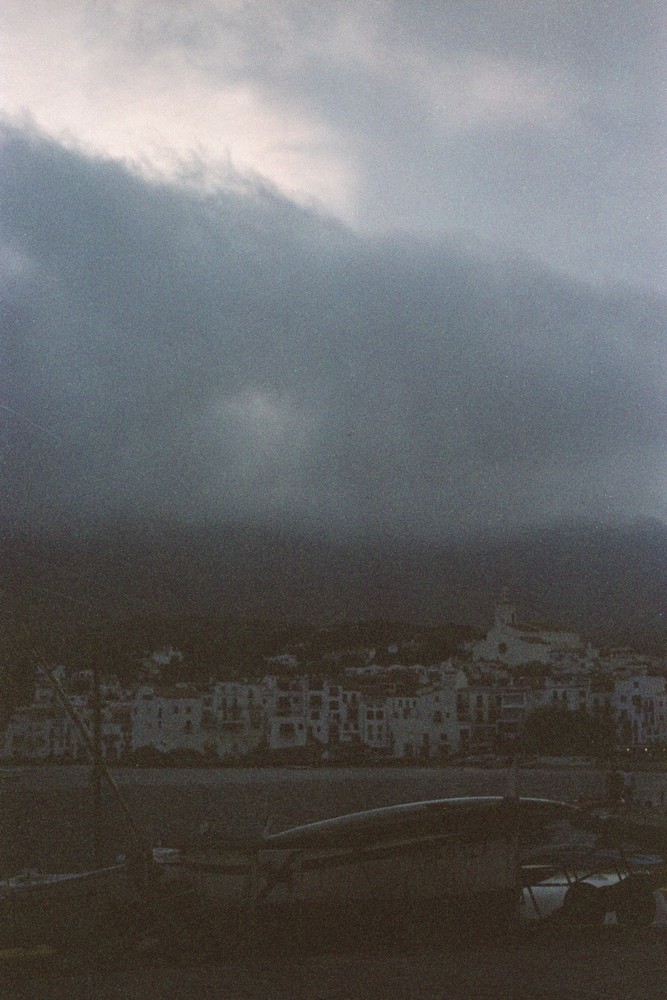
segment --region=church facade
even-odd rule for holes
[[[484,639],[472,647],[472,656],[474,661],[496,662],[511,667],[536,662],[546,664],[553,662],[554,656],[564,653],[574,653],[584,649],[578,633],[546,626],[537,626],[518,623],[516,615],[516,609],[505,589],[495,607],[494,623]]]

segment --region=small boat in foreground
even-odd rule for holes
[[[109,929],[114,920],[138,898],[140,886],[139,873],[135,862],[125,861],[103,868],[77,872],[48,874],[30,870],[0,882],[0,942],[5,947],[24,947],[32,944],[47,945],[69,944]]]

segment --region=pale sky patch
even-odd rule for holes
[[[144,51],[122,50],[127,31],[130,43],[147,13],[132,19],[138,8],[130,2],[115,8],[127,18],[116,35],[93,31],[87,6],[74,3],[62,8],[40,3],[27,12],[23,4],[8,6],[0,17],[1,43],[0,109],[12,120],[31,119],[41,130],[69,144],[100,155],[119,158],[151,177],[180,178],[192,157],[207,167],[198,173],[203,187],[225,186],[228,172],[260,177],[300,203],[319,204],[345,219],[354,217],[354,173],[327,124],[263,90],[237,55],[228,67],[228,46],[219,42],[205,62],[188,58],[187,50],[173,43]],[[219,62],[223,72],[214,76],[210,61]]]

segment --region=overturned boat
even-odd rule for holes
[[[650,923],[656,906],[654,891],[665,878],[665,854],[632,857],[617,840],[615,827],[567,803],[538,798],[464,797],[409,803],[359,812],[288,829],[246,842],[213,835],[181,849],[155,851],[155,859],[173,880],[225,917],[290,913],[302,921],[327,914],[339,923],[374,912],[385,918],[399,916],[432,922],[465,912],[510,922],[522,913],[538,920],[542,911],[537,899],[548,891],[535,889],[545,882],[552,887],[547,915],[557,910],[577,922],[600,922],[608,912],[618,910],[627,922]],[[558,898],[553,886],[563,888]]]

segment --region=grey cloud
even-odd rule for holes
[[[468,52],[526,60],[556,62],[598,81],[602,73],[618,79],[619,67],[627,71],[626,90],[638,72],[653,72],[661,60],[660,28],[663,8],[653,0],[639,0],[631,8],[622,0],[580,7],[532,1],[501,5],[492,0],[416,6],[403,0],[343,0],[335,5],[309,0],[230,5],[225,3],[194,0],[186,6],[176,7],[167,0],[128,6],[124,11],[115,4],[97,3],[85,21],[87,37],[102,40],[116,36],[142,57],[181,48],[189,52],[194,63],[199,62],[221,75],[241,64],[252,65],[271,85],[289,81],[289,74],[328,56],[362,64],[374,54],[363,49],[375,43],[385,51],[418,50],[437,56]],[[217,61],[215,57],[222,40],[238,60]]]
[[[360,53],[340,46],[334,24],[323,26],[324,8],[315,6],[317,24],[299,22],[293,47],[253,54],[253,79],[332,126],[355,165],[359,186],[358,218],[362,228],[471,232],[491,244],[525,249],[561,271],[602,281],[621,279],[663,289],[665,272],[663,147],[664,125],[660,111],[665,90],[664,60],[659,45],[661,17],[657,4],[608,3],[578,8],[565,5],[476,3],[415,5],[395,2],[339,7],[339,23],[353,17],[360,35]],[[427,80],[443,69],[462,81],[464,99],[488,60],[525,79],[529,101],[542,80],[564,112],[546,107],[543,116],[464,117],[458,124],[448,123],[448,104],[457,99],[445,82],[428,98],[410,81],[415,62]],[[245,39],[256,38],[261,30],[254,18],[251,23],[237,22],[235,28]],[[441,103],[445,121],[437,122],[434,102]],[[494,87],[503,90],[503,72]]]
[[[0,411],[0,432],[8,497],[14,516],[44,519],[75,515],[94,522],[117,516],[142,521],[177,517],[188,521],[251,520],[267,525],[295,520],[329,532],[376,528],[442,537],[468,529],[546,522],[565,517],[625,518],[665,514],[658,495],[663,464],[661,373],[664,362],[664,302],[628,288],[592,288],[541,269],[529,258],[494,257],[440,242],[363,238],[254,184],[239,192],[202,196],[181,188],[147,184],[115,164],[86,158],[38,137],[6,128],[2,143],[0,256],[4,262],[2,390],[11,410]]]
[[[295,190],[313,190],[313,176],[300,181],[298,164],[311,174],[321,169],[328,180],[315,190],[349,212],[361,232],[467,233],[488,245],[530,253],[548,267],[587,281],[624,282],[664,290],[664,123],[665,63],[661,45],[662,9],[652,0],[577,5],[537,2],[409,3],[404,0],[363,0],[232,3],[198,0],[179,5],[166,0],[122,4],[100,1],[82,5],[73,19],[74,46],[103,109],[110,90],[116,106],[126,103],[141,120],[141,101],[160,111],[152,96],[168,94],[167,108],[179,108],[190,82],[199,104],[238,91],[251,95],[248,130],[259,130],[251,158],[268,147],[273,155],[263,162]],[[195,136],[174,122],[144,121],[147,133],[155,131],[187,160],[187,143],[202,149],[201,180],[215,176],[222,148],[239,135],[213,114]],[[260,129],[287,120],[289,128],[277,127],[265,139]],[[148,142],[142,153],[149,159],[157,153]],[[33,31],[44,29],[37,12]]]

